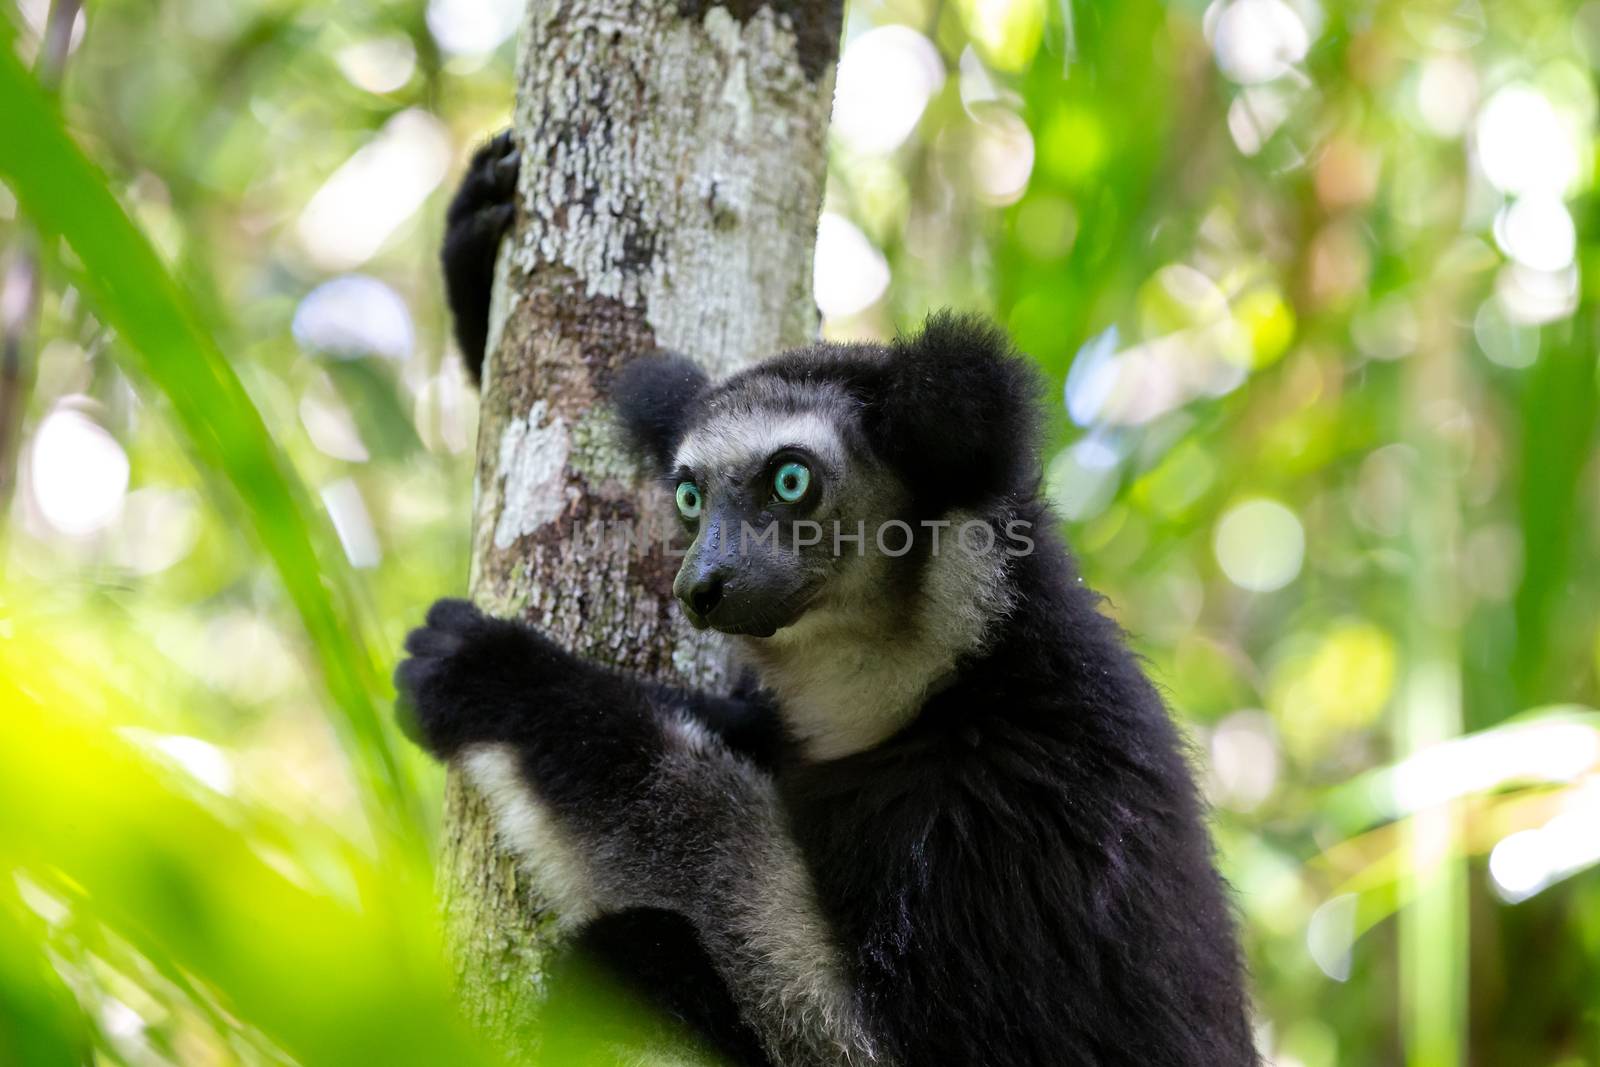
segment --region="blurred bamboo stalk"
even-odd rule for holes
[[[1459,332],[1450,316],[1458,294],[1447,279],[1438,279],[1422,302],[1424,329],[1407,369],[1407,439],[1413,450],[1405,551],[1410,558],[1409,612],[1404,629],[1407,665],[1391,730],[1396,760],[1459,736],[1463,727],[1461,687],[1460,506],[1456,477],[1460,459],[1449,433],[1456,421],[1460,351]],[[1401,1023],[1406,1063],[1412,1067],[1455,1067],[1465,1062],[1468,1003],[1468,920],[1466,868],[1458,803],[1445,799],[1403,821],[1398,923]]]
[[[4,531],[16,485],[23,423],[34,379],[36,360],[30,357],[40,306],[40,267],[38,249],[25,237],[14,251],[0,281],[0,531]],[[49,92],[58,92],[70,51],[72,31],[81,9],[80,0],[52,0],[34,70],[39,83]]]

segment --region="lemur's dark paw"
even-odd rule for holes
[[[540,690],[577,670],[577,660],[525,625],[489,617],[466,600],[442,599],[430,608],[423,626],[411,631],[404,644],[408,655],[395,670],[398,721],[407,735],[441,759],[448,759],[462,747],[473,742],[512,741],[526,727]]]
[[[466,600],[439,600],[428,612],[425,625],[410,632],[405,641],[407,656],[396,668],[394,679],[397,692],[397,720],[406,735],[441,758],[447,758],[456,746],[451,743],[452,721],[461,697],[461,679],[452,677],[459,655],[488,623],[487,618]]]
[[[506,129],[477,150],[468,165],[467,171],[447,211],[447,228],[455,229],[468,222],[488,223],[497,238],[510,220],[520,163],[520,152],[512,137],[512,131]]]
[[[479,381],[486,340],[493,269],[499,243],[514,216],[516,184],[521,161],[520,153],[508,129],[475,152],[463,181],[448,207],[442,256],[448,299],[453,314],[457,339],[473,379]]]

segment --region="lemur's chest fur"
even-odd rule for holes
[[[776,696],[785,728],[805,756],[816,761],[841,758],[880,744],[914,720],[924,701],[953,680],[963,660],[981,651],[1015,599],[1004,549],[995,544],[983,553],[971,553],[947,536],[938,551],[912,562],[883,557],[866,559],[795,624],[766,639],[740,641],[745,655],[758,669],[764,686]],[[910,588],[897,594],[889,571],[910,566],[919,570]],[[974,515],[957,515],[956,522],[983,521]]]

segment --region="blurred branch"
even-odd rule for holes
[[[4,524],[15,490],[22,423],[32,383],[33,360],[25,359],[25,349],[30,339],[37,316],[38,296],[38,257],[31,247],[22,247],[11,255],[0,281],[0,529]]]
[[[38,249],[24,239],[14,253],[0,283],[0,529],[3,529],[15,489],[23,423],[32,387],[36,360],[28,358],[28,346],[34,339],[40,300]],[[78,0],[52,0],[35,69],[36,80],[50,93],[58,91],[70,50],[73,27],[82,7]]]
[[[51,92],[58,91],[70,50],[73,28],[82,6],[79,0],[53,0],[47,19],[42,44],[35,67],[35,73],[41,85]]]
[[[1460,336],[1449,311],[1460,304],[1459,277],[1435,270],[1421,313],[1422,332],[1402,383],[1412,416],[1399,431],[1418,459],[1408,470],[1410,504],[1404,546],[1410,558],[1405,633],[1405,675],[1391,725],[1393,751],[1403,759],[1415,759],[1435,747],[1456,742],[1463,730],[1462,656],[1463,598],[1457,565],[1463,520],[1461,486],[1449,472],[1459,469],[1446,420],[1462,390]],[[1399,892],[1406,905],[1398,914],[1398,953],[1402,1039],[1408,1063],[1421,1067],[1458,1067],[1465,1062],[1469,1019],[1468,948],[1471,934],[1463,823],[1459,807],[1445,800],[1423,805],[1402,826]]]

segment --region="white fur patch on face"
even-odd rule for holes
[[[784,447],[797,447],[807,450],[836,469],[842,468],[847,452],[835,426],[824,416],[810,412],[775,416],[768,412],[758,410],[713,417],[689,433],[677,451],[676,464],[708,475],[735,470],[762,461]]]
[[[562,928],[570,931],[598,915],[596,894],[581,853],[562,835],[556,821],[528,785],[519,768],[515,750],[508,745],[490,744],[467,747],[458,757],[461,770],[485,798],[501,841],[517,858],[521,867],[533,880],[541,896],[552,904]]]

